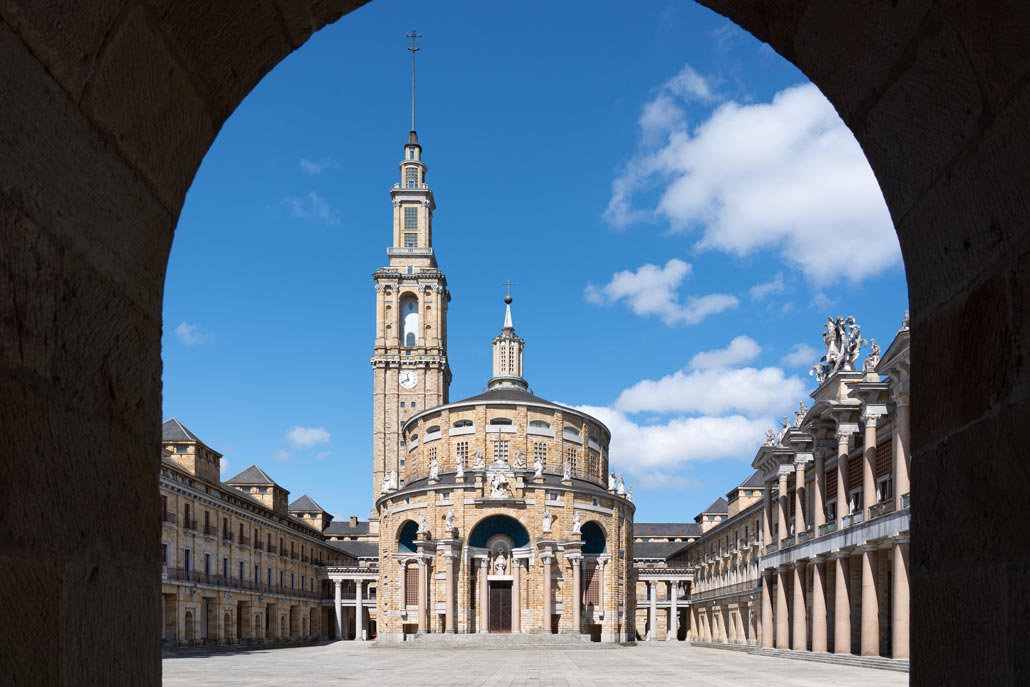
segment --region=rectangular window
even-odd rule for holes
[[[204,575],[211,575],[211,557],[210,553],[204,553]]]
[[[506,440],[498,440],[493,442],[493,460],[496,462],[507,462],[508,458],[509,442]]]
[[[892,441],[888,440],[876,447],[875,466],[875,476],[878,480],[883,477],[888,476],[892,473],[893,453]]]
[[[430,447],[429,452],[429,460],[433,460],[437,458],[437,450],[435,446],[434,447]]]
[[[597,607],[600,603],[600,577],[598,565],[592,565],[586,568],[586,577],[583,602],[588,608],[592,606]]]
[[[403,230],[408,231],[417,231],[418,227],[418,207],[409,206],[404,208]]]
[[[406,188],[413,189],[417,188],[418,178],[418,172],[417,167],[411,166],[405,168],[405,182]]]
[[[558,501],[561,497],[561,493],[558,491],[547,491],[547,500],[552,501]]]
[[[167,520],[168,507],[168,503],[167,496],[163,495],[161,496],[162,512],[162,519]]]
[[[876,483],[877,495],[877,502],[883,502],[892,499],[894,495],[893,492],[893,481],[891,475],[889,474],[879,478]]]
[[[837,495],[837,468],[831,468],[826,471],[825,483],[826,485],[826,497],[827,501],[835,499]]]
[[[414,401],[413,400],[410,404],[410,407],[414,409],[415,408],[417,407],[417,403]]]
[[[242,583],[245,577],[245,565],[243,561],[240,561],[238,564],[239,579]]]
[[[290,579],[291,583],[290,586],[291,590],[296,588],[295,587],[295,573],[290,572],[292,573]]]
[[[183,444],[175,445],[175,452],[178,454],[186,454],[188,451],[188,446]]]
[[[168,545],[162,542],[162,565],[167,567],[168,562],[167,557]]]
[[[259,565],[255,563],[254,568],[254,582],[255,584],[259,583],[260,578],[259,573]]]
[[[418,245],[417,237],[417,233],[405,232],[404,235],[404,248],[416,248]]]
[[[187,548],[188,549],[184,549],[184,568],[187,572],[192,570],[192,563],[191,550]]]
[[[417,565],[408,565],[405,569],[405,578],[404,597],[406,606],[414,606],[418,604],[418,579],[419,569]]]
[[[267,584],[270,588],[272,585],[272,568],[270,567],[268,568],[267,569]]]
[[[578,450],[573,447],[567,447],[566,452],[566,459],[569,463],[571,467],[572,472],[574,475],[577,473],[578,461]]]
[[[456,450],[456,454],[461,460],[467,466],[469,455],[469,441],[462,441],[457,443]]]
[[[229,558],[223,558],[223,570],[222,574],[226,579],[230,579],[229,564]]]
[[[535,442],[533,446],[533,452],[534,462],[539,462],[546,467],[547,451],[547,445],[543,442]]]

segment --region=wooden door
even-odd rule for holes
[[[512,617],[512,582],[491,582],[489,597],[489,632],[494,633],[510,633]]]

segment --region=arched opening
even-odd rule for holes
[[[194,616],[192,611],[186,611],[184,615],[184,637],[188,645],[194,644],[196,637],[196,633],[194,625]]]
[[[517,548],[528,546],[530,542],[529,534],[524,526],[514,518],[504,515],[491,515],[479,521],[473,528],[469,536],[469,545],[473,547],[486,548],[491,539],[498,535],[505,535],[511,542],[512,547]]]
[[[583,544],[582,552],[585,554],[598,554],[607,553],[605,532],[600,525],[594,521],[590,521],[583,524],[581,528],[581,533]]]
[[[417,538],[418,530],[418,525],[415,521],[408,520],[403,523],[399,530],[397,538],[397,551],[405,553],[414,553],[416,550],[415,542]]]
[[[409,294],[402,297],[400,304],[401,330],[401,338],[402,346],[409,348],[417,347],[419,334],[419,306],[417,297]]]
[[[112,546],[134,563],[122,577],[157,595],[157,526],[131,517],[154,510],[153,477],[157,464],[160,382],[161,279],[176,218],[196,167],[225,119],[261,77],[319,28],[353,8],[339,1],[316,5],[283,0],[281,15],[262,5],[243,20],[238,12],[204,13],[205,21],[178,32],[198,6],[187,2],[156,18],[140,5],[113,14],[29,4],[5,23],[3,80],[20,96],[3,104],[0,133],[5,142],[2,258],[14,294],[39,294],[37,301],[11,300],[22,315],[3,356],[9,383],[2,392],[19,431],[8,433],[9,492],[54,523],[45,529],[34,518],[8,523],[24,548],[15,554],[18,565],[43,570],[38,561],[69,560],[105,575],[114,563],[94,556]],[[913,677],[918,684],[1013,682],[1018,658],[994,633],[964,633],[954,622],[968,608],[1011,608],[1023,600],[1016,562],[1026,557],[1027,539],[1014,524],[1026,518],[1026,481],[1019,469],[1025,418],[1023,347],[1028,310],[1026,297],[1027,107],[1025,16],[1016,4],[987,3],[971,16],[960,5],[884,3],[873,8],[844,3],[785,2],[775,7],[705,0],[794,62],[825,92],[859,139],[878,177],[901,236],[909,276],[913,318],[913,500],[926,506],[913,512]],[[60,662],[85,675],[133,674],[140,684],[159,684],[159,668],[142,627],[157,627],[156,608],[134,599],[41,592],[47,607],[60,606],[60,615],[33,613],[35,594],[13,601],[26,637],[48,637],[46,623],[60,616],[66,636],[78,635],[85,617],[115,632],[61,652]],[[46,474],[63,474],[91,485],[121,485],[123,513],[106,506],[119,500],[102,492],[82,504],[38,489]],[[33,534],[92,520],[103,524],[60,550]],[[23,651],[14,669],[14,682],[27,682],[51,653]],[[95,445],[111,445],[141,460],[80,460]],[[1013,614],[1005,625],[1014,642],[1027,635],[1027,614]],[[64,170],[82,184],[66,183],[51,170]],[[978,541],[976,552],[953,545],[955,541]],[[985,451],[992,455],[992,470],[979,462]],[[921,500],[921,494],[948,494],[948,498]],[[161,124],[175,111],[177,127]],[[125,98],[141,82],[149,88]],[[983,502],[1005,505],[984,511]]]

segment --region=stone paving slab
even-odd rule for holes
[[[667,644],[620,647],[600,652],[574,648],[542,650],[533,647],[479,651],[457,648],[393,649],[352,642],[341,642],[325,645],[163,659],[163,686],[172,687],[251,685],[256,687],[294,685],[367,685],[377,687],[445,687],[624,687],[634,685],[702,686],[724,681],[737,687],[822,687],[830,685],[871,687],[907,685],[908,675],[892,672],[751,655],[745,653]]]

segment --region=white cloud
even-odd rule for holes
[[[229,460],[223,456],[220,460],[220,475],[224,477],[229,474]]]
[[[175,327],[174,331],[181,343],[187,346],[192,346],[210,342],[215,337],[212,333],[202,330],[199,324],[191,323],[184,321]]]
[[[286,434],[286,438],[289,443],[296,447],[304,449],[323,444],[328,444],[330,440],[330,433],[323,427],[305,427],[297,425],[291,428]]]
[[[316,453],[314,457],[315,460],[319,461],[323,460],[327,458],[331,455],[331,451],[327,450]]]
[[[300,164],[301,169],[308,174],[313,175],[317,175],[328,169],[334,169],[338,167],[338,163],[334,159],[326,157],[316,162],[306,159],[301,159]]]
[[[803,343],[799,343],[794,345],[786,355],[782,359],[783,364],[789,367],[797,367],[813,365],[819,360],[820,354],[810,345]]]
[[[294,216],[300,219],[316,221],[329,225],[340,224],[339,213],[331,207],[327,200],[314,191],[310,191],[305,196],[289,196],[284,198],[283,202]]]
[[[736,297],[728,294],[709,294],[702,296],[689,296],[681,301],[678,292],[680,284],[692,271],[692,265],[675,258],[669,260],[664,267],[646,263],[635,271],[622,271],[615,273],[609,283],[600,287],[590,284],[585,289],[585,299],[596,304],[613,304],[623,299],[635,314],[643,316],[658,315],[667,325],[684,324],[697,324],[709,316],[735,307],[740,303]]]
[[[734,338],[727,347],[698,353],[690,360],[689,367],[698,370],[705,370],[730,367],[737,364],[749,362],[758,356],[762,350],[760,345],[750,337],[743,335]]]
[[[666,220],[673,232],[700,231],[697,249],[717,250],[740,256],[764,249],[777,251],[785,262],[797,267],[818,287],[842,280],[855,281],[874,276],[901,262],[898,240],[880,190],[859,145],[824,96],[811,83],[780,90],[769,103],[743,104],[731,101],[723,102],[699,125],[688,131],[680,102],[698,98],[689,78],[678,76],[660,88],[655,98],[644,106],[641,117],[641,149],[614,181],[606,218],[620,228],[647,219]],[[654,207],[635,208],[635,193],[658,185],[663,191]]]
[[[275,452],[274,456],[276,460],[281,461],[288,461],[291,457],[290,453],[284,449],[278,448]]]
[[[611,407],[581,406],[577,409],[599,418],[612,432],[612,442],[609,448],[610,460],[614,470],[627,472],[649,484],[660,483],[658,478],[692,461],[710,461],[723,459],[750,460],[763,440],[765,431],[775,424],[771,417],[748,418],[741,415],[686,417],[676,417],[662,423],[643,425],[636,423],[624,413]]]
[[[800,378],[786,375],[779,367],[760,368],[729,368],[681,370],[657,380],[643,380],[621,392],[614,405],[617,410],[630,413],[647,412],[664,413],[702,413],[708,415],[720,415],[736,412],[752,417],[768,414],[771,409],[790,407],[804,393],[805,385]]]
[[[778,273],[775,278],[767,282],[757,284],[751,287],[749,291],[750,297],[755,300],[761,300],[771,295],[782,293],[785,291],[785,285],[782,273]]]

